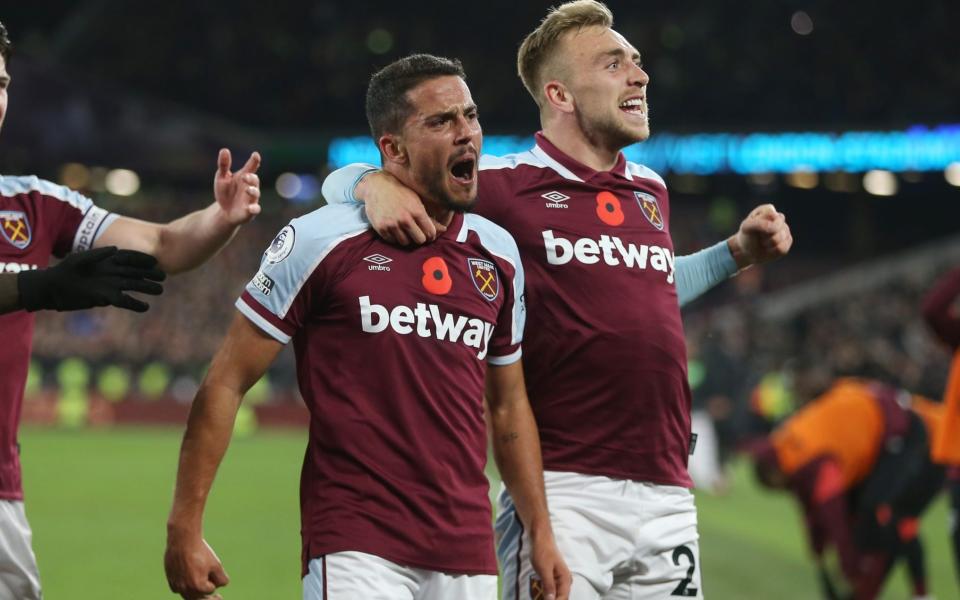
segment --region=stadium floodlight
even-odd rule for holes
[[[947,166],[944,172],[945,179],[950,185],[960,187],[960,162],[954,162]]]
[[[131,196],[139,191],[140,185],[140,179],[137,173],[128,169],[113,169],[106,174],[105,181],[106,190],[110,193],[119,196]]]
[[[285,199],[293,199],[301,192],[302,184],[300,177],[293,173],[285,172],[278,176],[275,184],[275,188],[278,194]]]
[[[864,175],[863,182],[864,189],[870,194],[880,196],[892,196],[896,194],[898,190],[898,183],[894,174],[888,171],[882,170],[871,170]]]

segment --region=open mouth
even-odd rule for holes
[[[646,114],[646,105],[644,99],[638,97],[626,100],[619,105],[620,110],[628,114],[637,115],[641,116]]]
[[[469,185],[473,183],[476,177],[476,159],[472,157],[465,157],[454,162],[450,169],[450,173],[455,181],[463,185]]]

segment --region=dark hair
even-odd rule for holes
[[[3,58],[5,63],[9,63],[12,47],[7,31],[2,22],[0,22],[0,55]]]
[[[407,92],[425,81],[444,76],[456,76],[467,79],[460,61],[424,54],[414,54],[391,63],[374,74],[369,81],[366,97],[366,114],[371,133],[376,142],[384,133],[395,133],[400,130],[413,109],[407,97]]]

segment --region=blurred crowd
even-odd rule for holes
[[[856,290],[777,317],[764,317],[764,296],[744,295],[732,284],[733,299],[719,307],[698,305],[685,314],[691,385],[694,396],[694,409],[709,417],[716,429],[721,463],[730,457],[741,443],[769,431],[798,408],[825,391],[838,376],[867,377],[883,381],[937,401],[942,398],[951,356],[928,328],[921,315],[921,301],[938,276],[956,264],[947,260],[928,262],[906,276],[895,277],[866,291]],[[791,269],[786,263],[776,268]]]
[[[938,275],[951,266],[949,258],[928,262],[870,288],[833,292],[829,299],[774,315],[762,310],[772,293],[790,295],[791,281],[806,279],[815,283],[837,265],[805,257],[802,247],[797,255],[774,265],[751,269],[687,307],[684,312],[695,406],[715,419],[721,440],[727,448],[766,422],[774,422],[816,393],[816,389],[837,375],[869,375],[939,399],[944,384],[948,357],[927,330],[918,312],[922,296]],[[233,303],[258,267],[260,256],[278,230],[290,219],[313,208],[266,201],[265,212],[243,230],[219,256],[199,270],[168,280],[164,295],[152,300],[152,308],[144,316],[108,308],[76,313],[45,312],[37,315],[34,391],[62,387],[59,365],[67,358],[80,359],[88,372],[89,387],[96,389],[98,372],[119,369],[130,376],[130,393],[137,396],[137,385],[149,387],[149,396],[168,396],[189,402],[234,313]],[[735,229],[739,208],[732,207],[733,218],[715,218],[716,205],[686,208],[672,225],[678,254],[693,251]],[[169,197],[153,192],[142,206],[123,205],[137,200],[105,199],[107,208],[153,220],[173,219],[192,203],[199,207],[208,199],[202,195]],[[286,350],[270,371],[268,398],[297,399],[293,354]]]

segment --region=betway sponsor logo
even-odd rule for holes
[[[33,264],[6,262],[0,262],[0,272],[11,273],[17,273],[25,271],[34,270],[38,269],[38,265]]]
[[[483,360],[487,354],[489,341],[493,335],[494,325],[477,318],[469,318],[465,316],[441,312],[439,307],[434,304],[417,303],[415,307],[400,305],[388,310],[385,306],[371,303],[369,296],[361,296],[359,301],[362,325],[362,331],[369,333],[379,333],[389,328],[401,335],[408,335],[414,333],[423,338],[433,337],[439,340],[454,343],[460,342],[467,346],[478,350],[477,358]]]
[[[601,235],[599,239],[583,238],[571,240],[554,235],[553,230],[542,231],[548,264],[563,265],[575,259],[583,264],[592,265],[601,261],[611,266],[625,265],[627,268],[650,269],[666,273],[666,282],[672,285],[674,281],[674,255],[669,249],[658,246],[626,243],[617,236]]]

